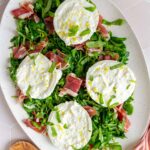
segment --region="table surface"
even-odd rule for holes
[[[147,63],[149,74],[150,72],[150,0],[112,0],[122,11],[124,15],[133,29],[142,47],[142,50]],[[14,118],[11,113],[5,101],[2,93],[0,89],[0,135],[0,150],[7,150],[10,144],[19,139],[24,139],[29,140],[29,139],[19,126]],[[0,0],[0,19],[7,4],[9,0]]]

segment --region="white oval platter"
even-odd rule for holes
[[[126,24],[121,27],[111,27],[111,29],[116,36],[118,35],[123,37],[127,37],[128,39],[126,42],[128,49],[130,52],[129,66],[131,67],[135,74],[137,79],[137,84],[135,93],[135,97],[134,106],[135,110],[133,115],[130,118],[132,125],[128,133],[127,134],[127,138],[123,140],[119,140],[122,145],[124,150],[131,150],[135,144],[140,138],[144,132],[146,127],[148,123],[150,111],[150,104],[149,99],[150,95],[149,78],[144,58],[139,44],[131,28],[127,22]],[[8,61],[10,53],[9,47],[11,46],[10,40],[14,35],[16,26],[15,21],[10,13],[11,10],[17,7],[22,0],[10,0],[4,12],[0,28],[0,49],[1,53],[0,62],[0,78],[1,88],[5,97],[5,99],[12,113],[21,127],[24,131],[37,146],[42,150],[58,150],[50,142],[48,138],[42,135],[38,134],[31,129],[27,127],[23,124],[22,120],[27,117],[26,113],[23,109],[20,104],[16,103],[16,102],[11,96],[15,95],[15,87],[10,79],[7,68],[8,66]],[[109,20],[120,18],[124,18],[121,12],[111,1],[107,0],[93,0],[96,4],[100,12],[103,16]]]

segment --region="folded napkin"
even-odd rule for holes
[[[134,150],[150,150],[150,122],[148,128],[143,136],[135,147]]]

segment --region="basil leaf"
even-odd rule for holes
[[[69,34],[70,38],[71,36],[75,36],[77,33],[79,29],[79,26],[77,25],[72,26],[69,30],[68,36]]]
[[[125,20],[123,19],[119,19],[112,21],[108,21],[104,19],[103,18],[103,22],[102,23],[109,26],[113,25],[117,25],[120,26],[124,24],[125,22]]]
[[[80,33],[80,36],[84,36],[88,34],[90,34],[91,30],[88,28],[84,30]]]

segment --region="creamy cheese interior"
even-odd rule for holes
[[[61,39],[68,45],[73,45],[82,43],[88,40],[96,30],[98,23],[99,19],[99,15],[98,10],[97,10],[95,5],[85,0],[66,0],[59,6],[55,13],[54,22],[54,26],[55,30]]]
[[[62,71],[57,69],[55,69],[51,72],[49,72],[50,68],[51,68],[52,62],[46,57],[40,53],[35,53],[37,54],[32,54],[26,57],[21,63],[18,69],[17,70],[17,76],[16,74],[17,80],[17,84],[24,94],[25,95],[33,97],[31,98],[39,99],[43,99],[51,95],[55,87],[62,75]]]
[[[48,132],[51,142],[60,149],[64,150],[68,150],[79,149],[83,147],[87,144],[91,137],[92,131],[92,122],[90,117],[86,110],[76,102],[72,101],[68,102],[66,102],[59,105],[55,107],[55,110],[51,112],[49,119],[48,121],[52,124],[48,126]]]
[[[133,73],[129,67],[125,65],[121,65],[120,62],[115,61],[111,60],[106,60],[98,62],[91,67],[89,69],[87,73],[86,80],[86,84],[87,90],[92,99],[98,103],[104,106],[109,107],[117,105],[122,103],[126,101],[132,94],[134,92],[136,79]]]

